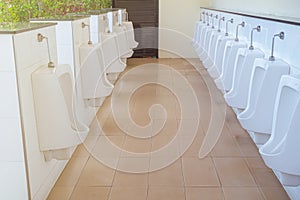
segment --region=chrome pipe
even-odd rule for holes
[[[243,23],[237,25],[236,32],[236,36],[235,41],[238,42],[239,41],[238,34],[239,26],[244,27],[245,27],[245,22],[241,22]]]
[[[221,28],[220,30],[221,25],[221,21],[225,21],[225,17],[222,17],[219,19],[218,32],[221,32]]]
[[[230,35],[228,33],[228,25],[229,21],[231,23],[235,22],[234,21],[232,17],[231,19],[226,21],[226,31],[225,36],[226,36]]]
[[[270,61],[275,61],[274,53],[274,49],[275,37],[278,37],[282,40],[284,40],[285,36],[284,32],[280,32],[279,34],[275,34],[273,37],[272,41],[271,56],[269,58]]]
[[[252,28],[251,33],[250,43],[249,50],[254,50],[253,43],[253,33],[256,29],[257,32],[261,32],[261,26],[260,25],[256,26],[258,27]]]

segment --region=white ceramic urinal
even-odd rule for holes
[[[256,49],[251,50],[248,48],[242,48],[238,50],[236,60],[234,71],[233,79],[232,88],[229,92],[224,95],[226,101],[228,105],[234,108],[242,109],[246,109],[247,104],[248,95],[249,91],[251,74],[253,69],[254,62],[256,58],[262,58],[264,57],[264,53],[260,50],[256,48]]]
[[[107,33],[101,33],[102,43],[103,56],[105,69],[108,74],[108,76],[107,76],[111,83],[114,83],[117,79],[120,73],[124,71],[126,67],[126,63],[123,62],[120,57],[117,42],[117,38],[115,34]]]
[[[82,92],[82,97],[88,106],[94,106],[98,107],[101,106],[106,97],[110,95],[114,87],[107,79],[106,74],[104,62],[104,58],[101,46],[101,44],[95,44],[92,49],[87,45],[85,49],[83,45],[80,49],[81,54],[86,54],[84,59],[82,61],[80,68],[80,77]],[[84,52],[88,51],[88,53]]]
[[[237,52],[240,48],[244,48],[247,46],[246,42],[240,41],[231,40],[231,41],[226,42],[224,52],[224,56],[222,68],[221,72],[220,77],[215,80],[216,86],[222,91],[226,92],[230,90],[232,86],[233,72],[235,64],[237,53]]]
[[[207,33],[206,35],[206,32],[212,27],[210,27],[207,25],[206,25],[202,27],[201,30],[199,38],[198,46],[195,50],[198,56],[202,54],[203,53],[203,49],[205,42]]]
[[[216,49],[215,58],[215,67],[211,68],[208,71],[211,77],[215,79],[219,77],[222,73],[223,64],[225,59],[225,47],[228,41],[230,41],[234,40],[234,37],[231,35],[227,36],[223,35],[217,39]]]
[[[129,44],[129,48],[134,49],[135,47],[136,49],[139,43],[135,41],[135,37],[133,23],[130,21],[126,21],[128,22],[123,22],[123,24],[126,28],[126,33],[128,40]]]
[[[300,148],[299,144],[300,138],[300,125],[299,121],[300,117],[300,77],[282,76],[279,86],[274,114],[272,130],[271,136],[267,143],[262,146],[259,151],[266,165],[278,172],[279,178],[281,183],[286,186],[300,186],[300,163],[299,154]]]
[[[134,52],[132,50],[129,46],[129,41],[127,37],[126,30],[125,26],[114,26],[114,33],[116,34],[118,50],[119,50],[119,54],[120,58],[128,58],[132,56]]]
[[[201,21],[198,21],[196,24],[196,28],[194,36],[194,42],[192,44],[195,50],[199,47],[202,33],[203,29],[203,28],[207,26],[205,22]]]
[[[275,104],[275,100],[278,86],[280,81],[281,76],[289,73],[289,65],[283,61],[279,59],[274,61],[270,61],[267,59],[256,59],[254,63],[254,67],[251,76],[250,87],[246,109],[237,116],[240,123],[244,129],[254,132],[253,139],[256,144],[262,144],[266,142],[270,136],[273,116]]]
[[[202,23],[202,21],[198,21],[195,23],[194,32],[194,36],[192,41],[192,45],[194,48],[197,47],[197,43],[199,34],[199,30],[201,30],[199,28]]]
[[[209,48],[212,34],[216,31],[214,28],[210,27],[206,29],[203,43],[202,44],[202,50],[200,54],[198,54],[199,57],[201,61],[203,61],[207,59],[208,55]]]
[[[203,64],[206,69],[207,67],[209,74],[210,72],[210,68],[215,67],[216,52],[217,46],[217,41],[221,38],[223,33],[217,31],[213,31],[212,34],[209,46],[208,55],[207,59],[203,61]]]
[[[76,110],[72,109],[76,107],[76,100],[74,92],[74,85],[72,72],[69,65],[59,65],[54,68],[50,68],[46,65],[41,67],[32,74],[32,85],[35,107],[36,123],[39,141],[40,149],[44,154],[46,160],[48,161],[52,159],[65,160],[70,158],[73,147],[83,142],[88,134],[89,128],[78,120]]]

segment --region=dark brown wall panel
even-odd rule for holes
[[[113,7],[118,8],[126,8],[129,14],[129,20],[132,21],[135,28],[135,35],[136,39],[139,43],[138,47],[135,51],[134,57],[158,57],[158,0],[113,0]]]

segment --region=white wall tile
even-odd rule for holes
[[[0,72],[7,71],[15,71],[14,55],[13,46],[12,35],[0,35]]]
[[[26,200],[28,199],[26,178],[25,167],[25,166],[24,162],[0,162],[0,175],[1,179],[0,184],[0,199],[22,200]]]
[[[0,72],[0,92],[1,96],[0,101],[0,118],[9,118],[13,117],[15,118],[19,116],[18,94],[17,87],[16,77],[15,72]]]
[[[0,162],[7,161],[11,162],[14,161],[24,162],[24,155],[22,137],[21,129],[20,124],[20,120],[19,118],[15,118],[5,119],[0,118],[0,138],[2,138],[0,141]]]
[[[40,33],[47,37],[48,37],[49,43],[50,55],[54,63],[57,63],[56,38],[55,31],[54,27],[49,27],[45,28],[17,34],[14,37],[15,53],[16,63],[18,70],[23,69],[27,67],[29,67],[38,63],[48,63],[48,55],[47,44],[45,40],[44,39],[41,43],[37,41],[37,34]]]

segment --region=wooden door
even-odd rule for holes
[[[158,0],[113,0],[113,8],[125,8],[129,14],[129,20],[132,21],[135,29],[135,38],[139,45],[134,54],[133,57],[158,57]]]

